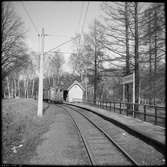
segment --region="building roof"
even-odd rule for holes
[[[68,92],[74,85],[78,85],[83,91],[85,90],[81,83],[80,83],[76,80],[75,80],[72,85],[68,88]]]

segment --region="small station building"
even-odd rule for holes
[[[82,102],[83,100],[84,90],[85,92],[84,86],[83,88],[82,84],[75,80],[72,85],[68,88],[68,96],[67,100],[70,102],[76,102],[74,101]]]

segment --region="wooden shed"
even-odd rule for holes
[[[80,82],[79,84],[79,82],[75,80],[73,84],[68,88],[68,101],[71,102],[77,102],[75,101],[82,102],[83,101],[83,97],[85,89],[84,88],[81,84]]]

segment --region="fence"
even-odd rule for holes
[[[132,103],[116,101],[96,101],[96,104],[93,103],[93,101],[85,102],[87,101],[83,102],[86,103],[90,105],[98,106],[100,108],[106,109],[106,110],[115,112],[126,115],[127,116],[132,116],[132,117],[140,119],[147,122],[154,123],[155,125],[159,125],[165,127],[165,113],[166,107],[163,107],[154,105],[142,104]]]

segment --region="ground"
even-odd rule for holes
[[[71,164],[83,164],[87,163],[87,158],[84,153],[84,149],[80,142],[76,132],[74,132],[73,124],[69,118],[66,114],[62,112],[60,108],[56,108],[54,104],[44,104],[44,114],[42,118],[37,117],[37,101],[30,99],[9,99],[2,101],[2,115],[3,119],[2,124],[3,129],[2,133],[3,135],[2,139],[3,147],[2,151],[3,159],[3,163],[8,164],[54,164],[58,165]]]
[[[85,149],[81,140],[78,136],[76,129],[74,126],[72,121],[66,112],[66,111],[59,107],[54,104],[50,104],[44,103],[44,113],[42,117],[37,117],[37,101],[33,99],[9,99],[5,100],[2,100],[2,156],[4,164],[39,164],[46,165],[50,164],[59,165],[85,165],[89,164],[88,158]],[[145,157],[143,163],[147,157],[150,161],[155,157],[155,161],[160,162],[156,160],[158,154],[150,153],[153,149],[148,149],[141,143],[136,144],[134,138],[132,143],[127,134],[122,136],[123,133],[119,133],[117,130],[118,136],[116,139],[118,141],[126,137],[126,144],[124,141],[123,145],[130,146],[131,150],[137,155],[138,154],[142,155],[141,157],[145,155],[150,155]],[[137,157],[141,162],[142,158]],[[150,158],[152,154],[154,157]],[[135,150],[139,150],[136,153]],[[112,130],[113,133],[113,127]]]

